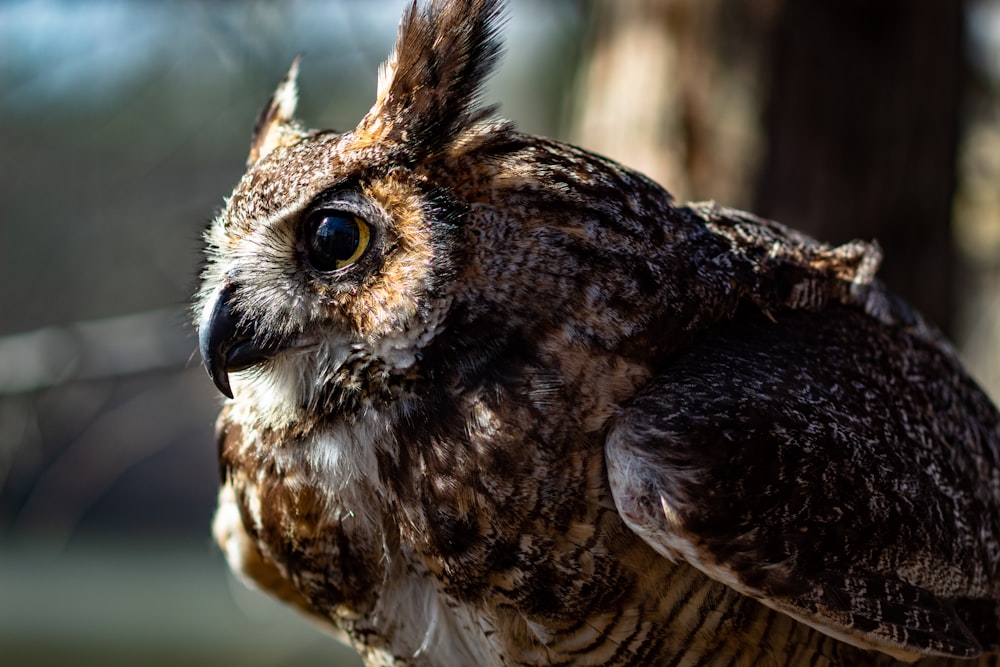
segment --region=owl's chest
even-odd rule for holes
[[[396,500],[363,470],[365,456],[353,450],[368,427],[356,425],[352,430],[333,428],[311,438],[276,441],[271,433],[241,426],[223,415],[221,453],[225,479],[214,529],[232,568],[265,590],[322,619],[346,635],[371,664],[400,664],[395,656],[423,656],[414,664],[495,664],[473,608],[449,598],[401,528],[399,516],[392,511]]]
[[[630,583],[637,575],[617,562],[622,546],[634,541],[622,527],[607,489],[602,451],[586,447],[554,449],[523,428],[505,428],[480,405],[459,433],[420,439],[420,428],[406,435],[378,423],[336,425],[303,438],[275,442],[268,433],[234,428],[241,442],[223,443],[223,462],[242,502],[241,513],[260,551],[313,608],[370,650],[410,655],[435,648],[446,656],[435,664],[495,664],[497,655],[511,652],[510,635],[530,638],[543,627],[530,619],[546,619],[553,629],[579,627],[579,618],[606,613],[631,592]],[[610,573],[615,584],[603,584]]]

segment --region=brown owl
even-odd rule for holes
[[[433,0],[406,12],[372,110],[348,133],[308,129],[294,119],[296,63],[257,122],[246,173],[207,234],[208,260],[196,306],[203,359],[218,389],[230,397],[217,424],[222,486],[214,532],[232,567],[251,582],[328,624],[375,665],[881,665],[926,658],[925,664],[998,664],[1000,647],[1000,429],[997,411],[937,332],[874,279],[880,251],[866,242],[830,247],[773,222],[711,204],[681,204],[644,176],[573,146],[520,133],[478,103],[479,90],[499,55],[500,0]]]

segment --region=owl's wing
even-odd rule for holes
[[[770,319],[747,309],[664,366],[650,386],[628,404],[607,438],[606,457],[615,502],[628,526],[665,557],[684,560],[715,579],[839,640],[913,660],[921,655],[972,656],[997,645],[997,600],[1000,595],[1000,434],[996,409],[936,339],[906,326],[889,326],[845,305],[818,312],[782,311]]]

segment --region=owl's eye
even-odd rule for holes
[[[341,211],[324,209],[315,212],[308,217],[305,229],[306,234],[305,243],[307,260],[314,269],[321,272],[328,272],[344,268],[356,262],[363,254],[370,242],[370,231],[368,225],[357,216]]]

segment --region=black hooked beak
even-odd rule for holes
[[[209,375],[217,388],[227,397],[233,398],[229,380],[229,373],[249,368],[269,359],[279,350],[279,346],[265,344],[258,340],[252,323],[242,322],[240,317],[232,311],[231,305],[233,290],[232,285],[227,285],[216,293],[214,303],[209,304],[204,310],[199,326],[199,345],[204,364]]]

